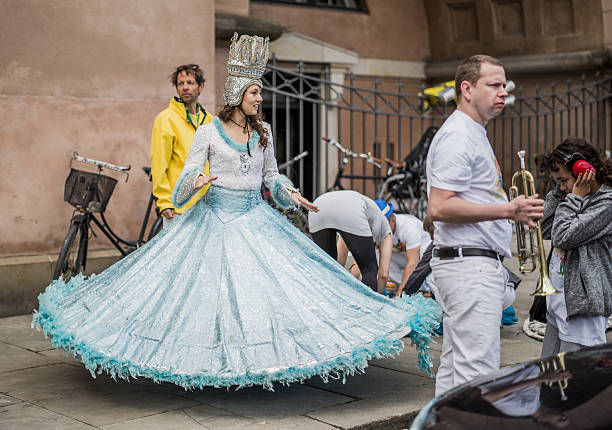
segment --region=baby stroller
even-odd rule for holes
[[[415,215],[422,220],[427,213],[427,195],[425,174],[426,160],[428,151],[434,136],[439,127],[430,126],[424,133],[416,146],[406,157],[402,163],[398,163],[388,159],[386,160],[392,167],[396,167],[400,169],[399,173],[388,175],[381,186],[377,194],[376,198],[394,204],[397,213],[409,213]]]

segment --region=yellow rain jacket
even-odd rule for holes
[[[206,192],[209,186],[204,187],[190,199],[188,203],[180,209],[174,208],[171,200],[171,196],[174,186],[180,175],[190,150],[197,127],[209,123],[212,119],[212,115],[205,111],[198,103],[198,116],[191,115],[186,106],[175,96],[171,101],[168,108],[159,113],[155,120],[151,141],[151,168],[153,187],[153,193],[157,198],[157,205],[160,211],[172,207],[176,213],[183,213],[197,202]],[[202,173],[209,176],[209,166],[207,161]]]

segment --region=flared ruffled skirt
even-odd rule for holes
[[[65,283],[61,280],[54,281],[39,297],[39,309],[34,313],[33,324],[42,328],[55,347],[70,351],[94,374],[103,372],[126,379],[143,376],[154,380],[171,382],[186,388],[261,385],[271,389],[274,382],[288,383],[319,375],[325,380],[364,370],[368,359],[395,356],[403,347],[402,336],[409,335],[419,350],[419,366],[429,373],[431,365],[428,347],[433,331],[439,324],[442,312],[433,300],[417,296],[402,301],[389,299],[372,291],[357,280],[261,199],[258,191],[235,191],[212,186],[204,198],[147,244],[98,275],[86,279],[80,275]]]

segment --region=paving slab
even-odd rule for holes
[[[325,388],[331,391],[354,397],[355,401],[347,404],[332,406],[309,413],[307,415],[334,426],[342,428],[349,428],[366,424],[370,422],[390,419],[422,408],[434,395],[434,380],[430,378],[400,371],[375,366],[371,366],[366,369],[366,373],[347,378],[345,385],[338,381],[330,382]]]
[[[257,387],[250,387],[238,390],[213,389],[213,388],[190,392],[185,395],[191,399],[228,411],[241,416],[256,418],[266,417],[275,418],[302,415],[308,412],[333,405],[354,401],[352,397],[337,393],[331,392],[326,388],[322,389],[300,384],[293,384],[289,386],[276,386],[274,392]]]
[[[298,417],[293,417],[276,420],[274,419],[270,420],[258,421],[248,428],[255,430],[332,430],[337,429],[337,427],[324,423],[309,417],[297,416]]]
[[[10,405],[15,404],[23,402],[22,401],[13,397],[7,396],[3,394],[0,394],[0,408]]]
[[[357,399],[367,399],[374,398],[385,401],[395,399],[401,392],[403,398],[409,398],[414,395],[418,397],[418,393],[422,387],[433,386],[433,379],[425,376],[421,376],[394,370],[387,369],[375,366],[369,366],[363,374],[347,376],[345,384],[341,380],[337,381],[331,380],[326,384],[315,379],[308,382],[309,385]]]
[[[4,430],[82,430],[94,429],[94,427],[65,416],[26,402],[22,402],[16,404],[0,407],[0,427]]]
[[[59,363],[59,360],[51,357],[47,357],[16,346],[5,343],[0,341],[0,357],[3,357],[0,361],[0,373],[4,372],[8,372],[50,364]]]
[[[89,390],[74,391],[70,397],[65,397],[43,401],[39,404],[48,409],[96,426],[103,426],[109,424],[118,423],[195,405],[198,403],[188,399],[160,392],[141,391],[124,393],[93,393]]]
[[[501,366],[506,366],[538,358],[541,356],[542,342],[538,341],[527,336],[520,327],[512,326],[513,330],[506,330],[502,333],[501,344]],[[522,320],[520,325],[522,328]]]
[[[117,382],[105,375],[100,375],[94,380],[85,368],[80,369],[66,364],[54,365],[4,373],[0,381],[0,392],[29,402],[80,421],[98,426],[130,420],[199,404],[193,400],[163,392],[146,390],[142,386],[121,381]]]
[[[251,429],[261,421],[254,418],[246,417],[231,413],[227,411],[222,411],[216,408],[212,408],[206,405],[202,405],[185,409],[185,413],[188,415],[203,428],[208,429]]]
[[[72,353],[66,352],[65,350],[52,349],[48,350],[43,350],[38,352],[38,354],[54,359],[58,362],[62,362],[85,369],[84,364],[76,359],[74,357]]]
[[[73,391],[90,391],[94,393],[106,393],[115,394],[144,390],[141,386],[120,381],[116,382],[106,375],[99,375],[94,379],[86,368],[73,366],[62,363],[10,372],[6,372],[0,375],[0,392],[34,403],[60,397],[70,396]]]
[[[174,410],[141,418],[104,426],[100,427],[105,430],[141,430],[145,429],[166,430],[202,430],[202,426],[182,410]]]
[[[364,426],[373,422],[390,421],[402,416],[412,411],[419,411],[434,395],[434,385],[429,385],[420,387],[414,390],[405,390],[393,393],[397,397],[394,399],[383,399],[373,398],[362,400],[358,400],[348,404],[338,405],[313,412],[308,414],[308,416],[338,428],[347,429],[360,426]]]
[[[35,352],[52,349],[50,340],[45,338],[43,333],[35,329],[31,328],[32,314],[4,318],[0,318],[0,341],[27,349]]]

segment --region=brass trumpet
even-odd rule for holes
[[[552,295],[559,292],[553,286],[548,274],[544,250],[540,221],[538,219],[535,229],[529,228],[527,233],[525,226],[521,223],[516,223],[516,231],[518,258],[520,263],[519,270],[523,273],[530,273],[536,270],[539,261],[540,276],[537,288],[531,295],[542,296]],[[513,199],[519,196],[519,179],[521,182],[522,188],[525,199],[536,194],[533,175],[525,169],[525,151],[522,150],[517,153],[520,159],[521,169],[513,174],[512,181],[512,185],[509,190],[510,198]],[[534,229],[537,237],[537,245],[534,240]],[[529,248],[527,245],[527,237],[529,240]]]

